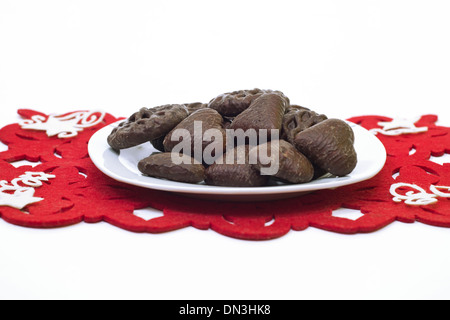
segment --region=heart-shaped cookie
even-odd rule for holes
[[[273,140],[269,142],[255,147],[250,150],[250,157],[253,157],[257,159],[255,166],[261,174],[265,174],[270,175],[288,183],[305,183],[311,181],[314,175],[314,168],[310,161],[291,144],[284,140]]]
[[[344,121],[337,119],[327,119],[295,135],[293,142],[294,146],[302,153],[316,166],[336,176],[344,176],[349,174],[355,169],[357,162],[357,155],[354,146],[354,134],[352,128]]]
[[[211,155],[206,163],[211,164],[214,159],[209,159],[220,156],[224,152],[226,143],[226,133],[223,127],[223,117],[216,111],[209,108],[203,108],[194,112],[182,121],[171,131],[167,134],[163,142],[164,149],[167,153],[175,150],[175,152],[181,152],[175,147],[182,146],[182,153],[192,156],[197,160],[201,162],[205,161],[204,154],[205,149],[212,150]],[[217,137],[215,136],[208,138],[204,136],[209,132],[217,133]]]
[[[289,105],[289,99],[283,95],[275,93],[265,93],[255,100],[252,103],[249,107],[235,118],[230,127],[232,130],[242,129],[244,132],[250,129],[255,130],[258,134],[262,130],[268,130],[267,135],[271,136],[270,130],[275,130],[280,131],[282,127],[283,118],[286,109]]]

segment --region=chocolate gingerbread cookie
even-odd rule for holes
[[[250,129],[256,130],[258,134],[260,130],[268,130],[268,137],[272,136],[270,130],[281,130],[282,126],[283,118],[286,109],[289,105],[289,100],[283,95],[275,93],[265,93],[253,101],[249,107],[235,118],[230,127],[232,129],[242,129],[244,132]]]
[[[186,107],[190,115],[195,112],[201,109],[209,108],[207,103],[195,102],[193,103],[186,103],[184,104]]]
[[[223,155],[217,159],[215,163],[208,167],[206,170],[205,184],[216,186],[237,187],[257,187],[266,185],[269,179],[269,176],[261,175],[258,170],[250,162],[249,153],[250,147],[247,145],[240,145],[233,149],[229,150]]]
[[[197,161],[203,161],[206,159],[199,158],[203,156],[203,151],[207,148],[213,150],[217,150],[218,154],[214,154],[213,156],[218,156],[222,154],[225,148],[226,140],[226,134],[223,125],[223,117],[216,111],[209,108],[204,108],[196,111],[181,122],[167,134],[163,142],[164,148],[166,152],[174,151],[172,150],[181,143],[184,147],[184,139],[188,139],[190,143],[186,143],[186,147],[190,149],[190,155],[194,155],[198,151],[202,152],[197,157]],[[206,131],[210,132],[214,131],[220,135],[217,141],[214,139],[205,139],[204,135]],[[202,150],[195,150],[196,145],[200,146]],[[183,148],[183,152],[187,152],[186,148]]]
[[[194,102],[196,103],[186,103],[184,104],[186,107],[188,111],[189,115],[201,109],[203,109],[208,108],[208,104],[203,103],[199,102]],[[158,150],[158,151],[165,152],[165,149],[163,144],[165,137],[165,135],[157,139],[150,141],[154,148]]]
[[[111,147],[116,150],[124,149],[136,146],[150,141],[154,141],[163,137],[188,116],[189,112],[185,105],[175,104],[170,105],[166,105],[153,108],[143,108],[139,111],[135,113],[126,121],[122,123],[116,128],[111,133],[108,137],[108,142]]]
[[[298,133],[303,131],[327,119],[327,115],[319,114],[307,108],[301,106],[295,105],[290,105],[286,110],[286,112],[283,118],[282,133],[282,138],[292,143],[293,143],[295,137]]]
[[[354,146],[355,138],[353,130],[346,122],[339,119],[327,119],[297,134],[294,138],[293,145],[313,163],[313,165],[336,176],[343,176],[347,175],[353,171],[357,164],[357,154]]]
[[[174,155],[178,158],[179,163],[174,163],[172,157],[175,156],[171,153],[156,153],[140,161],[137,168],[144,174],[152,177],[166,179],[174,181],[189,183],[198,183],[203,181],[205,176],[205,169],[203,165],[192,158],[182,154],[178,154]]]
[[[223,116],[232,117],[236,116],[248,108],[255,99],[266,93],[276,93],[284,96],[283,92],[272,90],[263,90],[255,88],[251,90],[242,90],[225,93],[218,96],[209,102],[209,107],[219,112]]]
[[[274,140],[264,144],[255,147],[250,150],[250,155],[258,160],[254,166],[262,174],[268,174],[285,182],[292,183],[305,183],[311,181],[314,176],[314,168],[310,161],[291,144],[285,140],[279,139],[281,140]]]

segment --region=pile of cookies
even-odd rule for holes
[[[153,177],[188,183],[203,183],[216,186],[245,187],[256,187],[270,185],[275,181],[292,184],[309,182],[322,176],[327,173],[337,176],[346,176],[353,171],[357,163],[357,156],[354,146],[354,132],[344,120],[330,119],[307,108],[291,104],[289,99],[281,91],[254,89],[230,92],[219,95],[208,103],[171,104],[152,108],[143,108],[132,115],[111,132],[108,138],[109,145],[117,151],[150,142],[158,151],[139,162],[138,168],[143,174]],[[258,136],[256,142],[248,139],[237,139],[235,134],[231,145],[228,132],[251,132],[264,132],[265,136]],[[277,170],[267,174],[269,164],[261,156],[263,149],[277,161]],[[213,160],[209,162],[195,156],[207,150],[212,151]],[[180,141],[189,137],[192,150],[179,150]],[[205,139],[204,133],[211,132],[219,132],[219,138]],[[189,136],[179,137],[180,128]],[[196,146],[201,149],[199,153],[193,153]],[[197,123],[202,124],[199,136]],[[180,161],[173,162],[175,154]],[[230,162],[229,152],[235,161]]]

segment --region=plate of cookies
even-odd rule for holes
[[[150,108],[142,108],[124,120],[105,127],[94,134],[88,143],[89,155],[98,169],[108,176],[118,181],[140,187],[170,192],[186,196],[220,201],[265,201],[293,197],[323,189],[332,189],[356,183],[372,178],[383,168],[386,160],[386,150],[378,138],[366,129],[341,119],[329,118],[310,109],[292,103],[282,91],[253,89],[222,93],[207,103],[200,102],[162,105]]]

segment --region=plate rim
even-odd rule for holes
[[[105,158],[96,157],[97,154],[104,154],[108,149],[112,152],[118,154],[108,144],[106,139],[112,129],[125,120],[120,120],[104,127],[96,131],[89,140],[88,145],[88,153],[91,160],[98,170],[112,179],[126,184],[149,189],[182,194],[203,195],[237,196],[254,195],[267,195],[284,194],[310,192],[321,190],[334,189],[362,182],[370,179],[377,175],[383,168],[387,159],[387,153],[385,147],[379,139],[368,130],[361,126],[352,122],[345,121],[352,127],[373,136],[373,141],[382,152],[378,156],[384,159],[379,164],[374,171],[356,178],[344,179],[348,177],[327,178],[326,182],[322,183],[318,180],[301,184],[290,184],[274,186],[250,187],[233,187],[213,186],[198,184],[192,184],[173,181],[169,181],[171,185],[162,185],[157,183],[164,180],[150,177],[146,177],[148,182],[133,181],[114,172],[104,166],[101,162]],[[100,150],[94,150],[94,146],[98,147],[97,142],[104,146]],[[119,160],[119,155],[117,159],[118,164],[122,165]]]

